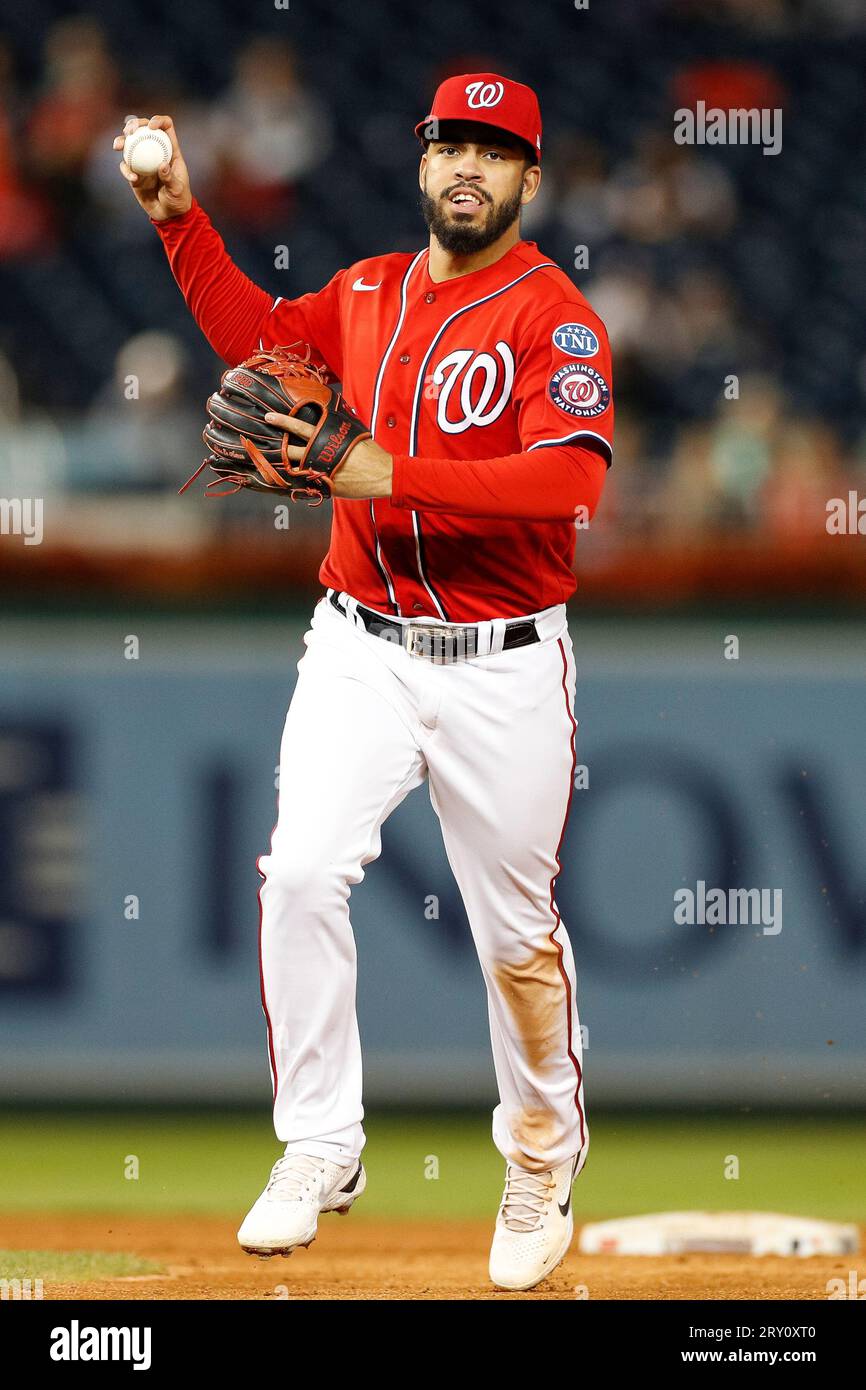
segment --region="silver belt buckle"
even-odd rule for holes
[[[444,626],[411,622],[404,627],[404,645],[409,655],[429,660],[435,663],[444,664],[474,656],[477,648],[476,630],[470,627]],[[448,646],[446,655],[446,641]]]
[[[410,656],[432,660],[437,660],[435,640],[438,632],[440,638],[439,647],[441,654],[442,648],[441,638],[442,630],[433,625],[411,622],[404,627],[404,646]],[[442,654],[437,659],[443,660]]]

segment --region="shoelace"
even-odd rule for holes
[[[292,1154],[283,1156],[274,1165],[267,1191],[285,1200],[300,1200],[313,1182],[325,1172],[325,1160],[309,1156]]]
[[[550,1171],[534,1174],[506,1165],[506,1182],[501,1211],[503,1223],[512,1231],[527,1232],[538,1230],[555,1191],[555,1183]]]

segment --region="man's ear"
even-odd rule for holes
[[[521,204],[525,205],[533,200],[537,194],[541,180],[541,171],[540,166],[535,165],[528,168],[524,173],[521,194]]]
[[[425,150],[421,157],[419,169],[419,184],[422,190],[425,190],[425,185],[427,161],[427,151]]]

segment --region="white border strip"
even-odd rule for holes
[[[588,430],[581,430],[565,436],[541,440],[529,446],[527,452],[543,446],[551,446],[568,443],[583,437],[590,437],[599,440],[605,447],[612,458],[613,451],[610,442],[603,436],[594,431]]]

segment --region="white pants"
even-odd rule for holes
[[[410,790],[428,779],[432,804],[441,824],[446,852],[464,902],[487,989],[491,1040],[500,1100],[493,1117],[493,1139],[506,1160],[529,1170],[543,1171],[576,1156],[582,1168],[588,1149],[574,962],[570,942],[554,902],[553,886],[573,785],[576,725],[573,713],[575,670],[564,604],[537,614],[541,642],[445,665],[426,660],[355,625],[323,598],[314,611],[281,744],[278,820],[268,854],[261,857],[261,978],[273,1084],[275,1131],[291,1152],[311,1153],[348,1165],[363,1149],[362,1066],[355,1006],[356,954],[349,916],[350,890],[381,851],[381,826]]]

